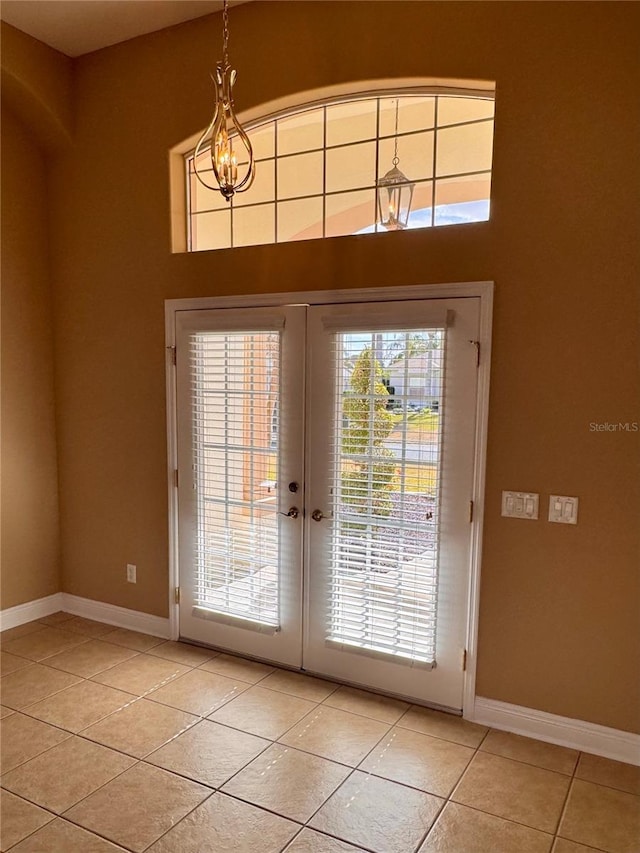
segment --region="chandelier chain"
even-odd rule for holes
[[[394,157],[392,161],[393,165],[397,166],[399,162],[398,153],[398,115],[399,99],[396,99],[395,120],[394,147]]]
[[[223,7],[223,63],[225,67],[228,65],[228,47],[229,33],[228,10],[228,0],[224,0]]]

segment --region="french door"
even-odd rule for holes
[[[178,533],[181,637],[424,702],[458,709],[462,708],[463,660],[467,624],[470,565],[470,502],[473,480],[479,301],[476,297],[417,301],[189,311],[177,312]]]

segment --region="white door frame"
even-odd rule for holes
[[[494,283],[489,281],[481,281],[397,287],[366,288],[303,292],[175,299],[165,301],[166,384],[167,404],[167,471],[169,522],[169,612],[171,639],[176,640],[179,635],[179,616],[175,593],[179,586],[178,539],[177,445],[175,348],[176,340],[176,314],[181,311],[227,308],[344,303],[470,297],[480,297],[480,328],[478,346],[479,359],[473,484],[470,499],[474,503],[473,519],[471,523],[471,549],[466,656],[463,702],[463,715],[471,717],[474,711],[477,656],[480,576],[484,511],[491,347]]]

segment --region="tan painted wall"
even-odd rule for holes
[[[1,505],[0,605],[3,609],[58,592],[60,587],[58,500],[53,373],[53,341],[49,271],[46,172],[44,157],[33,141],[32,132],[2,106],[2,279],[1,312],[2,357],[1,438],[2,464]]]
[[[44,149],[57,149],[69,143],[71,137],[73,121],[72,86],[72,60],[32,37],[2,21],[0,25],[1,41],[1,57],[2,103],[11,109]]]
[[[245,109],[300,91],[357,80],[417,76],[497,80],[497,102],[492,219],[479,225],[186,255],[170,254],[168,150],[203,127],[211,104],[208,74],[219,47],[219,17],[206,18],[87,56],[75,63],[75,150],[53,164],[52,225],[65,591],[161,615],[168,613],[163,300],[174,297],[487,279],[496,280],[496,298],[478,684],[479,695],[640,732],[638,620],[638,434],[590,432],[590,422],[639,421],[637,360],[638,190],[640,183],[636,39],[640,9],[636,4],[398,2],[249,3],[231,11],[231,54],[239,73],[236,102]],[[578,527],[500,519],[500,491],[509,488],[577,495],[581,501]],[[125,583],[125,562],[138,564],[138,585]]]

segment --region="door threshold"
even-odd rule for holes
[[[219,646],[210,645],[185,637],[180,637],[178,641],[201,648],[229,655],[240,659],[273,666],[278,669],[315,678],[341,686],[351,687],[374,695],[405,702],[414,705],[460,717],[462,716],[462,709],[457,709],[421,700],[405,695],[380,690],[355,682],[335,678],[310,670],[288,666],[272,660],[251,655],[239,654]],[[261,682],[257,682],[254,686],[259,686]]]

